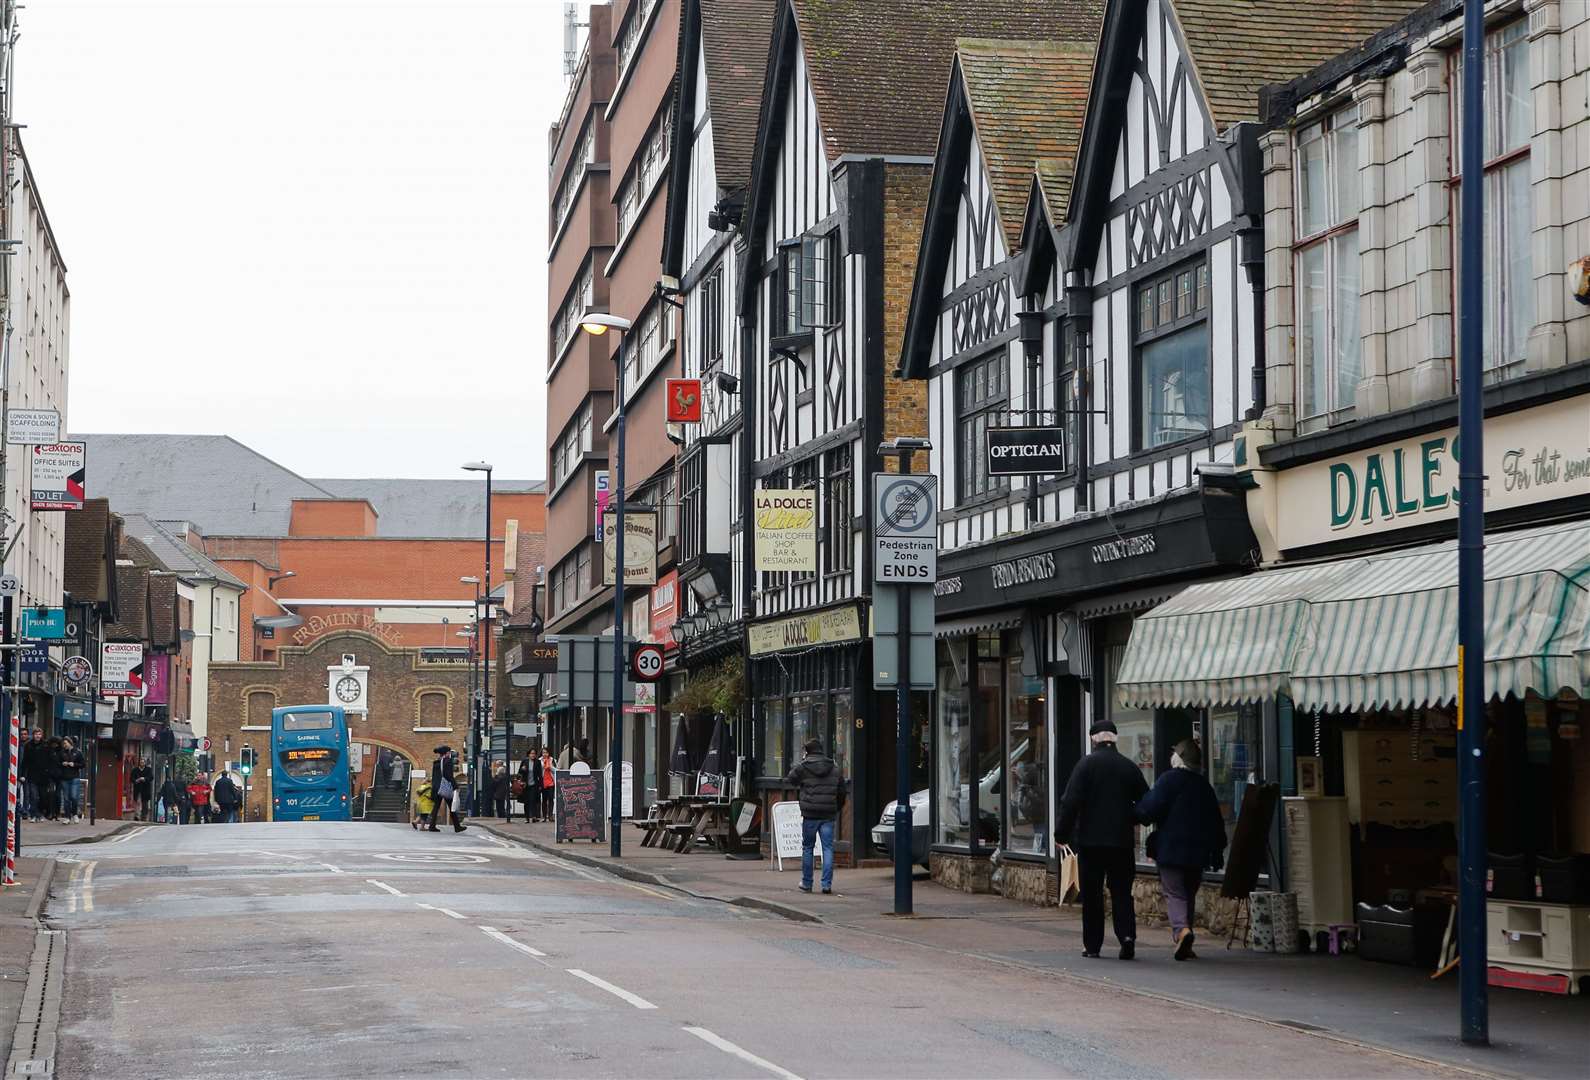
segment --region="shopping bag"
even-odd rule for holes
[[[450,799],[454,792],[454,786],[451,781],[444,776],[441,780],[436,792],[437,795],[444,800]]]
[[[1062,845],[1059,850],[1059,873],[1058,904],[1066,904],[1073,891],[1080,894],[1080,882],[1078,858],[1074,850],[1068,845]]]

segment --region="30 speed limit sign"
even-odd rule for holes
[[[631,675],[635,681],[648,683],[657,681],[662,676],[664,665],[664,654],[661,646],[644,642],[636,647],[631,658]]]

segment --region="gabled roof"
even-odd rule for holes
[[[1091,38],[1097,28],[1103,0],[894,0],[791,0],[831,160],[846,154],[931,156],[934,152],[956,39],[967,36],[1036,40],[1077,40]]]
[[[180,645],[180,617],[177,604],[177,576],[167,573],[156,573],[149,576],[149,592],[151,617],[150,640],[153,645],[164,647],[176,647]]]
[[[1036,163],[1044,160],[1051,175],[1051,185],[1068,193],[1072,164],[1079,141],[1096,46],[1096,25],[1085,40],[1055,42],[967,39],[958,42],[956,62],[991,185],[1008,250],[1013,253],[1019,248],[1026,199]]]
[[[1188,47],[1195,76],[1202,87],[1218,132],[1235,123],[1259,118],[1259,89],[1268,84],[1286,82],[1351,48],[1427,4],[1426,0],[1169,0]]]
[[[142,514],[130,513],[123,516],[125,537],[136,539],[147,553],[151,565],[173,572],[186,579],[211,579],[238,589],[246,589],[246,584],[202,553],[186,543],[164,526]]]
[[[88,498],[80,510],[65,515],[63,563],[63,588],[78,603],[102,603],[114,614],[116,595],[115,561],[116,557],[115,515],[111,514],[108,498]]]

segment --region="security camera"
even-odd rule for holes
[[[740,381],[736,376],[727,372],[719,372],[716,376],[716,383],[719,389],[725,393],[733,395],[740,393]]]

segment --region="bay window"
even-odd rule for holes
[[[1296,215],[1295,279],[1297,306],[1297,419],[1301,431],[1350,418],[1361,373],[1359,304],[1360,286],[1358,219],[1360,205],[1356,109],[1349,107],[1301,129],[1295,143]]]

